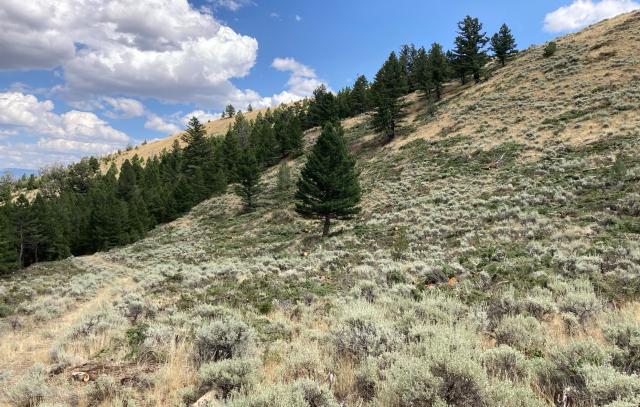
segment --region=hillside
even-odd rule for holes
[[[0,281],[0,401],[8,405],[131,405],[158,406],[193,405],[232,406],[589,406],[630,407],[640,405],[640,181],[640,12],[620,16],[558,39],[558,52],[544,59],[541,46],[531,47],[479,85],[448,84],[444,99],[429,112],[420,93],[408,96],[406,117],[396,139],[385,146],[371,129],[367,114],[344,121],[347,141],[358,162],[363,192],[362,212],[354,221],[340,222],[329,239],[320,239],[320,223],[302,219],[294,212],[293,189],[283,195],[276,190],[276,167],[264,174],[265,188],[258,210],[246,214],[232,193],[210,199],[176,221],[154,229],[143,241],[109,252],[37,265]],[[172,143],[171,137],[126,154],[153,155]],[[225,131],[229,120],[208,123],[210,134]],[[319,128],[305,132],[307,146],[319,135]],[[304,162],[303,158],[289,162],[295,175]]]
[[[177,133],[164,138],[141,145],[135,146],[133,149],[114,154],[108,157],[110,159],[102,164],[103,170],[106,170],[113,162],[119,168],[124,161],[132,158],[136,155],[145,160],[152,157],[160,155],[164,151],[170,151],[176,139],[183,145],[184,144],[180,138],[182,133]],[[203,123],[208,134],[211,135],[224,135],[230,125],[234,122],[235,118],[223,118]],[[251,112],[243,112],[243,115],[249,120],[253,120],[261,111],[264,115],[265,109],[257,109]]]

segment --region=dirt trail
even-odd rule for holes
[[[86,315],[99,310],[104,304],[112,302],[119,297],[124,289],[134,286],[132,275],[134,270],[112,262],[100,254],[78,258],[76,265],[92,272],[82,264],[92,264],[100,268],[115,269],[114,278],[105,280],[105,284],[94,293],[76,302],[74,307],[58,317],[43,323],[27,320],[24,327],[2,336],[0,342],[0,372],[9,372],[9,382],[20,377],[34,364],[40,362],[49,365],[49,351],[55,343],[63,343],[70,328]]]

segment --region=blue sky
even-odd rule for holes
[[[608,17],[640,7],[634,0],[549,0],[528,2],[460,0],[451,1],[401,0],[394,2],[370,0],[341,1],[181,0],[149,0],[141,3],[128,0],[43,0],[35,2],[4,0],[0,6],[0,24],[4,32],[0,39],[0,145],[0,167],[36,168],[57,163],[68,163],[90,154],[104,154],[130,144],[162,137],[183,127],[185,118],[195,114],[204,120],[215,119],[225,104],[230,102],[240,108],[274,105],[308,96],[321,82],[336,90],[350,84],[359,73],[371,78],[390,52],[406,42],[425,46],[437,41],[450,49],[458,21],[468,14],[480,18],[490,35],[505,21],[514,33],[521,49]]]

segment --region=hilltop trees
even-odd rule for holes
[[[435,92],[436,100],[440,100],[442,93],[442,88],[449,75],[449,68],[447,58],[441,45],[437,43],[433,43],[426,57],[426,67],[427,73],[426,77],[428,85],[428,89],[427,93]]]
[[[480,81],[481,74],[487,58],[484,48],[489,40],[483,31],[483,26],[477,18],[467,17],[458,23],[458,34],[455,40],[455,48],[453,52],[455,59],[456,65],[458,65],[463,83],[464,83],[466,74],[471,73],[476,83]]]
[[[373,124],[376,129],[384,134],[387,142],[391,141],[395,136],[397,121],[401,118],[402,106],[398,98],[407,93],[407,79],[402,66],[395,53],[392,51],[388,58],[376,75],[375,80],[372,86],[372,95],[375,106],[375,111],[373,119]]]
[[[347,219],[358,213],[360,209],[358,205],[361,197],[361,193],[354,159],[349,155],[344,139],[344,131],[339,124],[327,123],[316,143],[310,152],[298,183],[298,190],[295,196],[298,201],[296,205],[296,211],[303,216],[323,219],[323,236],[329,235],[331,219]]]
[[[494,53],[496,57],[500,62],[503,67],[506,63],[506,60],[514,53],[516,52],[516,43],[511,31],[507,25],[503,24],[498,32],[493,35],[490,41],[490,48]]]

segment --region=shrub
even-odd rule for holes
[[[6,391],[7,399],[14,405],[20,407],[30,407],[38,405],[41,402],[50,394],[50,391],[45,380],[47,376],[45,366],[41,364],[35,364],[23,378],[17,383]]]
[[[359,366],[355,373],[355,388],[358,395],[361,398],[366,402],[370,402],[376,395],[378,385],[379,375],[377,360],[373,357],[369,357]]]
[[[604,328],[604,336],[620,350],[614,356],[613,364],[626,373],[640,373],[640,323],[636,322],[623,322],[625,323],[613,324]]]
[[[292,380],[301,378],[318,379],[322,375],[323,365],[321,356],[317,347],[310,344],[293,343],[285,352],[285,355],[280,372],[280,376],[285,379]]]
[[[486,381],[486,377],[482,368],[469,358],[454,354],[450,357],[436,363],[431,370],[434,375],[442,380],[439,392],[440,397],[450,406],[457,406],[462,407],[469,406],[480,407],[488,405],[486,390],[487,386]]]
[[[360,317],[352,317],[345,320],[333,333],[333,340],[338,356],[360,359],[370,355],[376,356],[392,349],[395,345],[396,341],[393,332],[389,329],[374,322]]]
[[[640,395],[640,377],[636,375],[626,375],[619,372],[610,366],[599,366],[585,365],[580,368],[579,371],[585,383],[586,392],[589,399],[594,405],[600,405],[618,400],[626,400]]]
[[[95,381],[91,386],[87,388],[87,394],[88,398],[94,401],[99,403],[109,399],[113,398],[117,395],[118,391],[118,386],[115,379],[112,377],[104,374],[98,376]]]
[[[227,407],[310,407],[305,399],[303,393],[298,389],[291,385],[277,384],[269,385],[259,386],[256,391],[249,394],[239,394],[231,398],[227,403]]]
[[[557,43],[554,41],[550,41],[545,47],[543,51],[543,57],[548,58],[554,55],[557,50]]]
[[[374,405],[382,405],[390,407],[408,407],[431,406],[444,403],[439,394],[442,384],[442,380],[434,376],[430,369],[430,364],[423,359],[412,357],[400,358],[386,373],[386,380],[381,388],[380,393],[376,398]]]
[[[303,379],[294,383],[294,388],[302,394],[305,401],[309,407],[337,407],[339,406],[330,390],[324,386],[319,385],[317,382],[307,379]]]
[[[603,309],[603,304],[601,300],[597,298],[590,284],[584,284],[576,283],[575,288],[570,290],[562,295],[559,302],[559,309],[563,312],[570,312],[577,316],[581,324],[584,325],[587,320],[599,312]]]
[[[256,367],[257,363],[253,360],[243,359],[228,359],[202,365],[198,372],[198,378],[201,388],[209,389],[213,388],[217,390],[224,400],[233,392],[252,385],[257,379],[256,374]]]
[[[362,280],[357,283],[351,290],[350,292],[353,297],[357,299],[362,299],[372,304],[378,296],[379,292],[377,284],[372,281],[366,280]]]
[[[76,339],[102,333],[110,329],[122,326],[124,322],[122,317],[113,312],[112,308],[105,307],[94,313],[83,317],[76,325],[72,327],[69,336],[72,339]]]
[[[232,318],[210,322],[202,326],[196,333],[195,341],[196,359],[200,363],[244,356],[250,351],[254,342],[255,333],[250,327],[243,322]]]
[[[533,317],[526,317],[521,315],[504,317],[497,326],[494,333],[498,344],[505,344],[517,349],[528,354],[532,354],[540,351],[544,348],[545,340],[544,334],[539,322]]]
[[[521,381],[525,381],[529,375],[529,369],[525,355],[507,345],[501,345],[485,352],[482,356],[482,363],[486,371],[490,376],[504,380],[511,379],[516,382]]]
[[[488,389],[488,396],[491,401],[488,405],[503,407],[546,407],[549,405],[538,398],[540,397],[535,394],[529,385],[515,385],[508,381],[496,381],[491,384]]]

